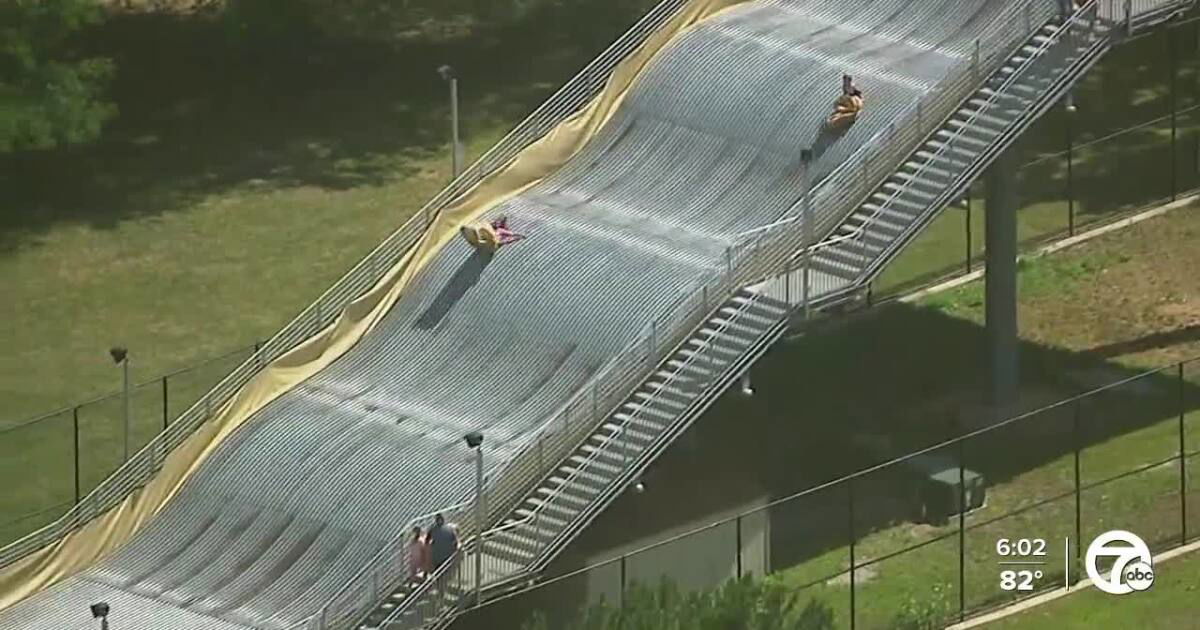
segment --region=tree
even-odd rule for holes
[[[116,115],[116,108],[104,98],[113,73],[111,60],[81,57],[72,48],[72,36],[103,17],[101,7],[93,0],[4,0],[0,5],[0,151],[49,148],[57,145],[86,142],[98,136],[104,123]]]

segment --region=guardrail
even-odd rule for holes
[[[579,110],[601,90],[619,63],[642,44],[686,4],[688,0],[664,0],[479,159],[426,204],[423,208],[356,265],[336,283],[150,442],[59,519],[0,550],[0,569],[62,537],[115,506],[131,492],[145,484],[161,466],[168,453],[178,446],[269,363],[333,323],[348,304],[376,284],[421,238],[438,213],[454,200],[511,161],[525,148]]]
[[[488,487],[488,523],[502,517],[520,497],[545,476],[558,461],[593,432],[597,423],[654,369],[708,314],[739,287],[786,268],[796,258],[797,248],[794,229],[798,225],[816,235],[818,226],[804,226],[801,213],[771,229],[740,240],[726,249],[725,266],[708,274],[694,291],[683,295],[635,336],[635,340],[619,352],[537,430],[534,437],[507,463],[501,480]],[[813,195],[812,207],[831,207],[826,203],[841,203],[841,207],[822,213],[826,221],[831,217],[841,218],[863,198],[909,154],[911,143],[902,150],[893,149],[894,159],[882,159],[871,154],[896,142],[915,143],[936,130],[992,68],[980,65],[986,62],[997,67],[1032,33],[1034,10],[1044,10],[1044,2],[1030,0],[1001,14],[976,47],[977,51],[987,46],[988,54],[977,54],[955,67],[959,73],[972,73],[954,80],[954,90],[941,90],[914,103],[904,121],[913,120],[920,129],[878,134],[825,179],[818,189],[828,192],[823,196]],[[466,514],[447,509],[445,513],[464,523]],[[861,230],[849,236],[860,239],[865,235]],[[410,595],[405,602],[418,601]],[[318,626],[322,630],[337,626]]]
[[[1045,3],[1034,0],[1010,8],[976,43],[973,55],[956,66],[949,87],[917,100],[899,122],[875,136],[825,179],[790,210],[787,217],[765,230],[749,232],[726,250],[726,268],[706,277],[699,289],[678,299],[663,317],[657,318],[603,368],[563,408],[538,430],[538,437],[530,441],[505,469],[504,486],[489,488],[490,520],[504,516],[514,499],[520,497],[570,450],[594,431],[597,423],[672,350],[719,304],[709,294],[715,292],[720,303],[738,287],[766,277],[790,295],[795,263],[817,249],[855,239],[865,244],[865,225],[849,235],[817,243],[797,253],[797,243],[832,229],[830,222],[843,220],[848,208],[856,207],[911,154],[911,147],[938,130],[970,95],[1045,23]],[[808,268],[803,266],[803,306],[812,298]],[[537,517],[541,507],[515,524],[524,524]],[[1060,41],[1067,28],[1058,32],[1047,44]],[[664,331],[660,321],[676,324]],[[1021,74],[1020,68],[1009,80]]]

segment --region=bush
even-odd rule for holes
[[[906,600],[893,620],[890,627],[894,630],[936,630],[940,629],[952,610],[952,606],[948,596],[949,588],[939,584],[933,585],[932,596],[918,599],[910,595]]]
[[[636,585],[629,589],[620,608],[602,602],[586,610],[580,619],[565,627],[576,630],[830,630],[834,627],[833,613],[827,604],[812,599],[802,610],[798,604],[799,598],[777,582],[747,578],[730,581],[710,592],[682,593],[675,584],[665,580],[654,588]],[[522,630],[549,630],[547,618],[539,611],[524,625]]]

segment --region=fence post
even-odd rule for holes
[[[959,470],[959,504],[958,508],[959,524],[959,616],[959,622],[965,621],[965,521],[966,501],[965,478],[966,452],[965,447],[966,437],[961,437],[958,442]]]
[[[972,227],[972,210],[971,189],[969,184],[966,193],[965,236],[966,246],[965,269],[966,273],[970,273],[972,269],[973,244]]]
[[[75,505],[79,504],[81,496],[79,454],[80,450],[79,445],[79,427],[78,406],[73,409],[73,433],[74,455],[74,489]]]
[[[1176,62],[1175,30],[1167,27],[1167,45],[1169,49],[1169,94],[1171,129],[1171,137],[1170,142],[1172,159],[1171,160],[1171,174],[1170,178],[1171,186],[1170,198],[1172,202],[1176,201],[1178,188],[1177,183],[1177,115],[1176,82],[1177,67]]]
[[[619,595],[621,608],[624,608],[625,599],[625,595],[627,587],[627,554],[623,554],[620,559],[620,591]]]
[[[742,550],[743,546],[742,529],[742,517],[739,513],[735,520],[736,544],[736,576],[739,580],[743,575],[743,555]]]
[[[854,478],[847,479],[848,513],[849,557],[850,571],[849,575],[850,593],[850,630],[856,629],[856,571],[855,548],[855,516],[854,505],[855,501],[854,490]]]
[[[166,431],[169,424],[169,401],[168,380],[169,376],[162,376],[162,408],[163,430]]]
[[[1080,454],[1082,441],[1080,428],[1081,414],[1081,400],[1076,400],[1074,407],[1073,420],[1074,464],[1075,521],[1076,547],[1076,569],[1081,556],[1082,535],[1081,526],[1081,473]]]
[[[1185,435],[1185,396],[1184,363],[1180,362],[1177,369],[1178,385],[1177,389],[1179,410],[1178,422],[1180,464],[1180,495],[1181,517],[1181,545],[1185,545],[1188,539],[1187,532],[1187,482],[1186,471],[1187,453]]]

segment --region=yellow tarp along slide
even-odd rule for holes
[[[521,153],[510,165],[488,177],[452,206],[442,210],[414,248],[367,293],[346,307],[335,323],[269,364],[166,458],[163,467],[147,485],[126,497],[118,506],[61,539],[0,571],[0,611],[93,565],[126,542],[176,495],[185,482],[227,438],[260,409],[337,359],[364,336],[386,315],[411,280],[449,241],[459,235],[460,226],[481,216],[485,211],[531,187],[570,159],[606,124],[646,65],[669,41],[697,23],[745,0],[691,0],[676,16],[619,65],[600,94],[584,108]]]

